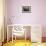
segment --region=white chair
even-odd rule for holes
[[[16,40],[16,36],[20,36],[19,37],[24,35],[25,31],[24,32],[23,26],[19,25],[14,25],[13,29],[12,30],[12,43],[13,41],[13,36],[15,36],[15,40]]]

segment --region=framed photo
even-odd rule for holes
[[[22,13],[31,13],[31,6],[22,6]]]

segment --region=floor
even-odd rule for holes
[[[11,42],[13,41],[11,41],[3,45],[6,46],[26,46],[31,45],[31,42],[29,41],[20,40],[16,40],[16,41]]]
[[[16,40],[12,41],[14,42],[11,41],[7,43],[6,43],[2,46],[46,46],[46,43],[31,43],[30,41],[18,40],[14,41]]]

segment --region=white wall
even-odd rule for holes
[[[8,18],[8,24],[11,24],[11,22],[12,22],[12,24],[39,24],[42,25],[42,30],[43,30],[43,37],[46,36],[46,33],[45,32],[46,32],[46,0],[7,0],[7,7],[8,9],[7,10],[9,10],[7,11],[8,13],[7,13],[8,16],[7,18]],[[28,5],[31,6],[31,11],[32,13],[22,13],[22,6],[28,6]],[[9,19],[8,17],[10,17],[10,20]],[[12,21],[10,22],[10,21]]]

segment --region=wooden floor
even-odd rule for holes
[[[31,46],[31,42],[29,41],[20,40],[16,40],[16,41],[11,42],[13,41],[11,41],[7,43],[6,43],[2,46]]]

